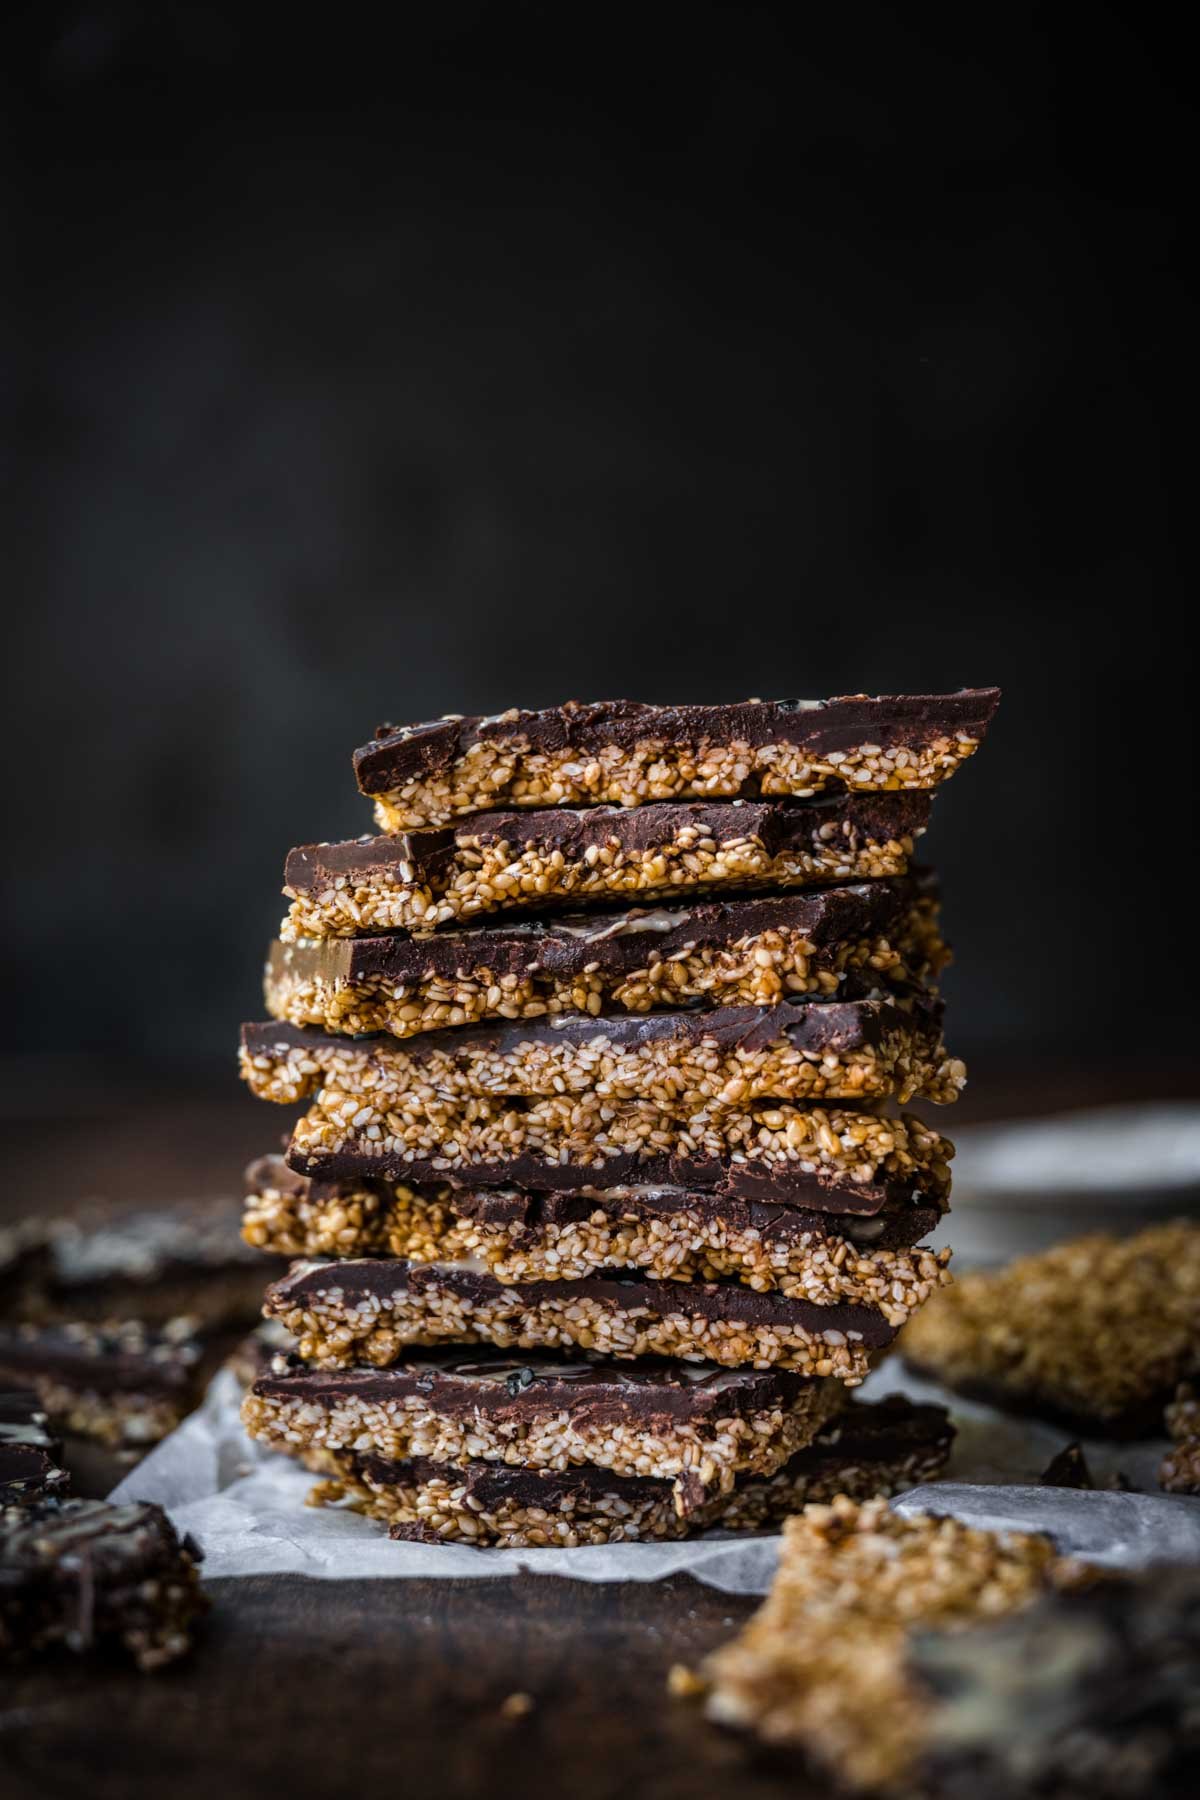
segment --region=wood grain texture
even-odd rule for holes
[[[328,1582],[276,1576],[211,1583],[215,1607],[191,1659],[158,1676],[65,1658],[7,1675],[0,1704],[0,1783],[6,1800],[118,1800],[152,1791],[188,1800],[365,1793],[461,1800],[521,1793],[528,1800],[607,1800],[780,1799],[806,1791],[794,1772],[762,1765],[740,1741],[708,1725],[694,1704],[667,1694],[666,1675],[674,1661],[693,1661],[730,1635],[753,1605],[679,1577],[655,1584],[595,1585],[531,1576],[491,1581]],[[500,1709],[512,1693],[527,1693],[534,1704],[524,1717],[508,1717]]]

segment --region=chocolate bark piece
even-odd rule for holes
[[[974,1272],[959,1279],[906,1327],[900,1349],[912,1367],[968,1395],[1014,1411],[1043,1416],[1079,1436],[1120,1438],[1158,1435],[1174,1385],[1194,1370],[1200,1349],[1200,1226],[1177,1220],[1120,1240],[1098,1232],[1021,1259],[994,1273]]]
[[[515,1358],[493,1349],[470,1351],[450,1346],[410,1353],[389,1369],[286,1369],[256,1379],[242,1408],[249,1435],[300,1459],[352,1450],[395,1461],[418,1454],[461,1465],[473,1458],[540,1469],[582,1464],[671,1481],[678,1510],[692,1512],[716,1492],[729,1492],[739,1473],[773,1474],[845,1404],[846,1389],[836,1381],[813,1380],[781,1367],[759,1370],[651,1359],[636,1363],[561,1358],[536,1350]]]
[[[22,1325],[0,1328],[0,1382],[32,1388],[57,1429],[96,1439],[116,1448],[131,1448],[155,1442],[172,1429],[199,1399],[199,1365],[204,1347],[194,1334],[194,1322],[184,1317],[157,1331],[137,1321],[108,1324]]]
[[[806,795],[841,781],[862,789],[931,788],[947,777],[979,746],[999,702],[999,690],[992,687],[941,695],[836,697],[825,701],[751,701],[711,706],[661,706],[629,701],[575,702],[538,711],[512,710],[493,716],[450,716],[416,725],[380,726],[372,742],[354,752],[355,773],[362,793],[378,797],[377,814],[386,829],[437,823],[502,802],[517,806],[611,803],[630,806],[682,797]]]
[[[805,1503],[831,1497],[834,1492],[852,1492],[836,1484],[851,1470],[883,1463],[901,1472],[901,1480],[891,1485],[889,1491],[937,1477],[945,1467],[957,1433],[947,1408],[936,1404],[915,1403],[898,1393],[874,1402],[853,1400],[826,1425],[807,1447],[797,1452],[772,1480],[773,1484],[805,1482],[826,1491],[793,1495],[785,1513],[795,1512]],[[869,1498],[868,1493],[856,1491],[852,1497]]]
[[[852,999],[889,991],[906,993],[936,979],[949,956],[937,926],[938,902],[935,879],[927,870],[918,876],[754,897],[494,923],[415,936],[396,934],[272,944],[263,982],[268,1010],[274,1017],[355,1035],[384,1029],[399,1037],[485,1019],[648,1010],[683,1005],[772,1004],[791,995]]]
[[[802,801],[655,804],[630,811],[612,807],[480,813],[459,825],[292,849],[286,860],[284,893],[294,903],[279,932],[283,940],[369,935],[392,930],[426,930],[488,912],[533,908],[544,911],[565,899],[592,902],[766,886],[791,887],[905,875],[914,841],[927,826],[930,803],[927,793],[843,793]]]
[[[583,1188],[574,1191],[533,1193],[518,1189],[446,1189],[447,1202],[460,1216],[488,1225],[513,1224],[530,1237],[549,1226],[562,1227],[594,1218],[598,1214],[642,1222],[668,1220],[682,1211],[704,1220],[719,1220],[727,1232],[757,1233],[760,1238],[795,1239],[809,1233],[848,1238],[856,1248],[893,1250],[915,1244],[937,1227],[943,1215],[939,1207],[897,1201],[872,1219],[739,1198],[683,1189],[632,1186],[609,1189]]]
[[[1075,1441],[1068,1444],[1054,1456],[1039,1478],[1039,1485],[1080,1490],[1094,1490],[1097,1485],[1093,1477],[1081,1444]]]
[[[771,1008],[746,1007],[595,1018],[586,1015],[431,1032],[400,1042],[388,1035],[348,1038],[278,1021],[242,1025],[240,1073],[258,1097],[284,1104],[303,1102],[332,1085],[342,1097],[358,1096],[381,1113],[424,1119],[430,1102],[460,1102],[480,1097],[553,1098],[566,1092],[603,1107],[614,1099],[648,1099],[689,1117],[702,1108],[714,1114],[765,1100],[873,1102],[894,1097],[901,1105],[916,1097],[944,1104],[956,1100],[966,1078],[964,1064],[948,1057],[942,1038],[942,1002],[930,996],[822,1002],[788,999]]]
[[[47,1418],[33,1389],[0,1390],[0,1508],[27,1504],[49,1497],[63,1498],[69,1487],[69,1477],[62,1463],[62,1445],[49,1431]]]
[[[931,1792],[980,1800],[1023,1800],[1030,1795],[1086,1796],[1090,1800],[1193,1792],[1200,1731],[1195,1702],[1200,1686],[1200,1575],[1195,1568],[1168,1567],[1099,1580],[1081,1592],[1049,1593],[1030,1609],[963,1633],[918,1633],[908,1641],[907,1661],[911,1679],[931,1709],[925,1727],[923,1764]]]
[[[659,1355],[708,1360],[728,1366],[781,1364],[813,1377],[835,1377],[855,1386],[869,1372],[872,1354],[890,1345],[897,1331],[877,1308],[788,1298],[735,1282],[689,1283],[656,1280],[639,1275],[503,1284],[468,1257],[454,1263],[408,1263],[390,1258],[300,1262],[265,1292],[264,1309],[297,1337],[300,1357],[321,1366],[345,1367],[357,1362],[383,1367],[403,1357],[413,1343],[483,1341],[500,1346],[576,1347],[620,1358]]]
[[[579,1278],[606,1269],[638,1269],[667,1280],[735,1278],[821,1303],[839,1300],[877,1305],[897,1327],[945,1280],[949,1251],[915,1248],[941,1221],[938,1207],[909,1204],[893,1205],[872,1219],[666,1189],[637,1187],[536,1194],[517,1189],[457,1189],[445,1184],[425,1189],[369,1181],[309,1182],[276,1157],[265,1157],[247,1170],[246,1241],[292,1257],[391,1255],[414,1261],[443,1261],[474,1254],[505,1284],[530,1280]]]
[[[756,1107],[724,1120],[677,1124],[650,1103],[618,1103],[585,1136],[571,1127],[571,1101],[526,1103],[475,1102],[472,1121],[453,1136],[431,1122],[423,1142],[415,1132],[402,1139],[376,1125],[375,1136],[346,1124],[342,1105],[334,1115],[318,1102],[297,1124],[286,1156],[291,1169],[324,1181],[363,1176],[418,1185],[446,1180],[472,1186],[513,1186],[554,1191],[638,1185],[675,1188],[847,1214],[874,1216],[891,1203],[913,1201],[941,1206],[949,1194],[953,1145],[911,1115],[883,1121],[868,1113],[837,1110]],[[361,1108],[349,1101],[350,1118]]]
[[[758,1530],[779,1521],[805,1503],[848,1491],[864,1498],[934,1478],[944,1466],[954,1432],[944,1408],[917,1407],[897,1396],[876,1404],[851,1405],[771,1477],[741,1477],[731,1494],[717,1497],[684,1517],[677,1511],[671,1482],[585,1466],[546,1471],[472,1459],[461,1466],[420,1457],[396,1461],[347,1453],[334,1457],[334,1478],[319,1485],[312,1498],[319,1503],[346,1503],[389,1524],[393,1538],[530,1548],[680,1537],[715,1526],[728,1530]]]
[[[71,1218],[53,1222],[47,1234],[51,1262],[39,1317],[64,1323],[134,1318],[144,1325],[158,1326],[186,1315],[196,1320],[197,1331],[214,1332],[254,1321],[263,1277],[262,1262],[240,1236],[240,1208],[234,1199],[216,1201],[196,1201],[149,1209],[90,1208]]]
[[[188,1650],[192,1626],[208,1607],[196,1574],[201,1552],[188,1537],[181,1541],[161,1508],[147,1504],[117,1505],[89,1500],[46,1500],[0,1512],[0,1659],[61,1648],[82,1652],[112,1647],[127,1651],[143,1671],[154,1670]]]
[[[679,1693],[707,1693],[708,1716],[725,1725],[751,1730],[771,1745],[792,1748],[848,1789],[916,1792],[928,1738],[932,1697],[912,1673],[909,1656],[915,1633],[948,1630],[956,1647],[971,1630],[1028,1607],[1057,1586],[1090,1578],[1079,1563],[1058,1557],[1048,1538],[1031,1534],[975,1530],[952,1518],[898,1516],[880,1499],[861,1504],[839,1495],[828,1505],[811,1505],[784,1525],[778,1571],[767,1599],[733,1640],[708,1657],[697,1677],[684,1670],[672,1683]]]

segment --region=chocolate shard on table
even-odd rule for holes
[[[752,1731],[770,1745],[794,1750],[844,1788],[891,1793],[917,1791],[933,1719],[933,1698],[912,1672],[911,1651],[929,1633],[950,1631],[955,1648],[975,1630],[1027,1608],[1055,1589],[1092,1579],[1092,1573],[1073,1560],[1060,1558],[1047,1538],[1026,1533],[978,1531],[950,1517],[897,1516],[879,1499],[860,1504],[843,1494],[827,1505],[810,1505],[784,1525],[779,1567],[768,1598],[733,1640],[709,1656],[696,1677],[682,1669],[671,1683],[678,1693],[706,1693],[709,1717],[724,1725]]]
[[[896,1200],[940,1205],[949,1194],[952,1144],[910,1113],[896,1118],[842,1108],[755,1105],[716,1117],[703,1113],[681,1120],[653,1101],[614,1102],[599,1110],[570,1095],[541,1100],[481,1099],[464,1104],[431,1102],[421,1120],[406,1121],[380,1113],[362,1097],[344,1097],[331,1086],[296,1124],[286,1157],[293,1170],[324,1180],[363,1176],[412,1184],[436,1182],[552,1190],[639,1185],[676,1187],[835,1212],[874,1215]]]
[[[282,1104],[298,1104],[331,1088],[346,1099],[357,1097],[391,1120],[420,1121],[433,1104],[499,1097],[533,1099],[570,1095],[584,1108],[605,1109],[614,1101],[648,1100],[677,1113],[724,1113],[758,1101],[843,1101],[853,1105],[884,1100],[954,1102],[965,1084],[965,1066],[948,1056],[942,1038],[942,1003],[933,997],[824,1002],[787,1000],[772,1008],[744,1007],[597,1018],[582,1016],[445,1030],[401,1042],[386,1034],[349,1038],[277,1021],[242,1025],[240,1065],[243,1078],[257,1097]]]
[[[158,1441],[176,1426],[199,1399],[199,1366],[204,1347],[194,1334],[194,1321],[183,1317],[156,1330],[136,1321],[107,1324],[19,1325],[0,1328],[0,1383],[33,1389],[57,1430],[95,1439],[111,1447],[131,1451]]]
[[[318,1366],[340,1368],[358,1363],[382,1368],[403,1358],[413,1344],[485,1342],[503,1348],[580,1349],[619,1359],[658,1356],[710,1361],[728,1367],[781,1365],[810,1377],[832,1377],[856,1386],[870,1371],[873,1355],[891,1344],[897,1331],[877,1308],[836,1302],[824,1305],[756,1290],[740,1282],[688,1283],[655,1280],[638,1273],[513,1284],[501,1283],[476,1261],[409,1263],[396,1258],[302,1261],[266,1290],[263,1309],[296,1337],[300,1357]]]
[[[32,1388],[0,1391],[0,1509],[29,1504],[42,1499],[64,1497],[70,1485],[68,1473],[63,1465],[61,1442],[49,1432],[47,1416]]]
[[[709,706],[662,706],[629,701],[572,702],[538,711],[511,710],[492,716],[451,715],[421,724],[378,727],[373,741],[353,753],[359,789],[376,800],[376,818],[385,831],[439,824],[502,804],[512,807],[613,804],[628,807],[683,798],[807,796],[836,783],[862,790],[931,789],[947,778],[979,747],[999,702],[999,689],[985,687],[941,695],[841,696],[826,700],[750,701]]]
[[[198,1331],[207,1333],[251,1323],[258,1313],[262,1276],[261,1262],[240,1236],[240,1209],[234,1198],[209,1201],[198,1200],[149,1209],[94,1207],[52,1224],[48,1231],[50,1265],[37,1318],[63,1322],[135,1319],[150,1327],[186,1316],[194,1320]]]
[[[481,813],[456,825],[293,849],[286,858],[284,894],[293,902],[279,932],[284,941],[431,929],[484,914],[534,908],[544,911],[562,901],[609,903],[771,886],[789,888],[905,875],[916,839],[926,828],[931,803],[927,793],[899,792],[831,794],[806,801],[676,802],[625,810],[615,807]]]
[[[730,1494],[716,1496],[688,1515],[678,1513],[672,1482],[649,1476],[624,1476],[589,1465],[542,1470],[474,1459],[460,1467],[420,1456],[397,1461],[349,1452],[334,1456],[335,1476],[314,1489],[314,1504],[346,1505],[389,1524],[392,1538],[518,1548],[563,1547],[653,1539],[676,1539],[712,1527],[733,1531],[758,1531],[777,1524],[806,1503],[846,1492],[861,1498],[893,1493],[938,1477],[944,1469],[954,1433],[945,1410],[893,1396],[879,1403],[850,1405],[771,1476],[740,1478]]]
[[[1081,1591],[1051,1592],[1029,1608],[964,1633],[939,1631],[913,1635],[907,1649],[908,1677],[929,1708],[922,1733],[928,1790],[953,1800],[1027,1800],[1031,1794],[1117,1800],[1140,1794],[1181,1796],[1194,1792],[1200,1741],[1200,1574],[1195,1567],[1164,1567],[1097,1581]]]
[[[191,1539],[180,1540],[161,1508],[147,1504],[116,1505],[92,1500],[46,1500],[0,1512],[0,1660],[63,1648],[78,1653],[113,1648],[129,1653],[142,1671],[152,1671],[184,1654],[190,1648],[192,1628],[208,1607],[196,1573],[201,1554]]]
[[[501,1282],[580,1278],[604,1269],[640,1269],[658,1278],[688,1281],[735,1277],[757,1288],[820,1302],[847,1301],[877,1306],[898,1327],[948,1276],[949,1252],[921,1245],[942,1219],[939,1207],[898,1200],[873,1217],[843,1215],[679,1189],[633,1187],[552,1192],[454,1187],[444,1183],[417,1190],[402,1184],[350,1179],[322,1183],[296,1174],[278,1157],[268,1155],[247,1169],[246,1241],[285,1256],[304,1257],[392,1255],[411,1261],[444,1261],[473,1255]]]
[[[909,993],[937,979],[950,954],[939,936],[937,888],[927,871],[920,876],[733,899],[509,921],[426,933],[274,943],[263,979],[267,1008],[273,1017],[353,1035],[386,1031],[399,1038],[485,1020],[631,1012],[695,1005],[768,1005],[793,996],[854,999],[885,992]]]
[[[251,1437],[315,1467],[319,1462],[335,1473],[334,1456],[351,1452],[396,1462],[416,1456],[461,1466],[471,1461],[553,1470],[580,1464],[670,1482],[680,1514],[693,1512],[717,1493],[729,1493],[739,1475],[775,1473],[846,1404],[847,1388],[835,1380],[813,1380],[787,1369],[729,1369],[699,1362],[562,1360],[537,1350],[515,1359],[495,1350],[448,1348],[411,1353],[389,1369],[293,1369],[261,1376],[249,1390],[241,1414]]]
[[[899,1347],[912,1368],[965,1394],[1008,1409],[1044,1417],[1083,1437],[1132,1437],[1160,1435],[1164,1410],[1178,1382],[1193,1372],[1198,1347],[1197,1308],[1200,1303],[1200,1226],[1181,1221],[1155,1226],[1122,1240],[1098,1232],[1020,1259],[995,1273],[977,1272],[961,1277],[906,1327]]]

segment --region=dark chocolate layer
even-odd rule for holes
[[[532,751],[595,753],[611,746],[632,749],[646,739],[692,751],[707,745],[788,743],[823,754],[854,749],[867,740],[882,747],[916,745],[934,737],[959,733],[981,739],[996,709],[999,689],[963,689],[946,695],[881,696],[851,695],[820,701],[751,701],[713,706],[659,706],[623,700],[589,703],[569,702],[561,706],[506,715],[448,718],[407,726],[380,725],[372,742],[354,751],[354,768],[361,792],[372,795],[449,770],[472,745],[491,740],[523,739]]]
[[[807,801],[660,802],[633,809],[616,808],[508,810],[475,814],[456,825],[291,849],[285,863],[285,887],[296,894],[318,892],[342,877],[389,875],[401,884],[430,885],[436,892],[460,846],[537,844],[561,852],[567,862],[580,862],[589,848],[611,846],[630,851],[650,851],[673,842],[687,826],[720,844],[756,837],[770,856],[794,850],[823,851],[831,841],[849,846],[870,840],[884,842],[916,835],[927,825],[931,802],[926,792],[827,794]]]
[[[29,1504],[43,1498],[64,1496],[69,1486],[69,1477],[62,1463],[62,1445],[47,1429],[47,1416],[33,1390],[15,1389],[0,1393],[0,1507]]]
[[[395,1462],[373,1455],[352,1457],[353,1470],[376,1487],[420,1485],[438,1479],[463,1490],[468,1503],[477,1502],[482,1510],[493,1511],[504,1505],[558,1507],[565,1501],[589,1501],[613,1494],[637,1506],[654,1499],[670,1503],[675,1483],[651,1477],[620,1475],[599,1467],[575,1466],[560,1470],[540,1470],[478,1459],[460,1466],[418,1456]],[[932,1405],[917,1406],[898,1395],[876,1403],[853,1403],[769,1479],[784,1482],[849,1464],[894,1462],[921,1449],[948,1445],[954,1434],[946,1409]]]
[[[606,1158],[602,1165],[589,1165],[584,1172],[588,1187],[599,1189],[634,1186],[681,1189],[768,1204],[793,1205],[823,1212],[873,1216],[888,1206],[937,1199],[916,1175],[909,1180],[858,1182],[821,1171],[809,1172],[793,1162],[764,1165],[730,1158],[669,1156],[645,1158],[629,1153]],[[549,1160],[530,1154],[473,1164],[469,1173],[440,1169],[437,1157],[409,1159],[389,1152],[377,1153],[348,1139],[339,1149],[315,1154],[289,1147],[286,1158],[292,1170],[327,1181],[364,1176],[419,1185],[445,1181],[468,1188],[517,1186],[531,1190],[574,1191],[580,1187],[579,1165]]]
[[[352,1397],[378,1404],[420,1397],[432,1412],[452,1419],[480,1415],[497,1422],[518,1422],[569,1411],[579,1430],[627,1423],[653,1430],[655,1421],[697,1421],[793,1408],[812,1393],[811,1378],[779,1367],[759,1370],[648,1359],[625,1363],[565,1359],[552,1352],[529,1351],[518,1359],[498,1350],[424,1349],[390,1368],[335,1370],[302,1368],[262,1376],[253,1383],[253,1393],[271,1399],[329,1405]]]
[[[192,1337],[153,1331],[134,1321],[116,1326],[68,1325],[0,1327],[0,1379],[45,1377],[73,1388],[99,1393],[125,1392],[173,1397],[190,1393],[203,1347]]]
[[[838,1213],[687,1189],[638,1185],[601,1189],[585,1186],[562,1191],[531,1191],[513,1187],[451,1187],[445,1182],[430,1185],[426,1198],[446,1204],[454,1214],[494,1226],[518,1225],[530,1237],[548,1227],[569,1225],[605,1212],[610,1218],[665,1219],[684,1211],[721,1222],[731,1232],[757,1231],[763,1238],[798,1238],[807,1233],[845,1237],[864,1250],[902,1249],[916,1244],[936,1229],[943,1215],[940,1206],[907,1200],[890,1203],[876,1216]],[[248,1197],[269,1190],[318,1203],[365,1193],[374,1195],[384,1212],[394,1203],[394,1185],[365,1178],[321,1181],[299,1174],[279,1155],[267,1155],[250,1164],[243,1176]]]
[[[463,1189],[454,1191],[449,1202],[457,1214],[491,1225],[520,1225],[530,1236],[548,1226],[560,1226],[589,1219],[602,1212],[614,1218],[662,1219],[684,1210],[721,1222],[730,1232],[757,1231],[764,1239],[799,1238],[806,1233],[847,1237],[863,1249],[886,1250],[911,1247],[938,1227],[942,1214],[936,1206],[905,1203],[892,1206],[873,1219],[852,1215],[844,1218],[829,1212],[695,1192],[641,1186],[604,1191],[585,1188],[561,1193],[530,1193],[515,1189]]]
[[[619,1277],[597,1275],[577,1279],[504,1283],[467,1262],[410,1263],[394,1257],[301,1262],[266,1290],[265,1310],[280,1315],[336,1289],[350,1306],[365,1298],[385,1299],[406,1289],[419,1302],[423,1295],[449,1292],[480,1307],[513,1296],[532,1307],[547,1303],[563,1309],[582,1299],[613,1312],[640,1311],[663,1317],[680,1315],[741,1322],[747,1325],[818,1332],[832,1330],[858,1337],[867,1348],[880,1348],[892,1342],[897,1330],[874,1308],[849,1304],[818,1305],[805,1299],[791,1299],[775,1291],[760,1292],[738,1281],[676,1282],[633,1273]]]
[[[685,906],[645,907],[441,931],[419,937],[400,934],[272,944],[268,973],[304,980],[356,982],[377,979],[410,986],[427,979],[467,978],[486,969],[495,980],[529,974],[570,980],[594,965],[616,976],[644,968],[651,954],[663,960],[692,949],[717,949],[770,932],[796,933],[822,949],[898,932],[918,899],[936,899],[936,883],[925,874],[729,901],[705,901]],[[870,969],[848,974],[843,990],[853,998],[852,982],[873,983]]]
[[[365,1067],[378,1060],[398,1070],[411,1069],[416,1080],[422,1065],[437,1055],[461,1065],[482,1054],[518,1059],[523,1047],[534,1045],[588,1045],[600,1042],[618,1049],[636,1049],[642,1045],[709,1044],[726,1053],[763,1051],[780,1042],[812,1055],[837,1054],[878,1046],[888,1035],[907,1028],[928,1037],[940,1031],[943,1003],[932,996],[916,996],[906,1001],[884,998],[844,1001],[784,1000],[774,1007],[739,1006],[713,1009],[594,1017],[585,1014],[430,1031],[403,1041],[384,1035],[350,1038],[280,1021],[248,1022],[241,1027],[241,1044],[250,1055],[285,1056],[289,1050],[306,1050],[319,1060],[324,1051],[343,1063],[360,1058]]]

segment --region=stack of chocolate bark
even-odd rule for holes
[[[931,696],[669,708],[614,702],[385,729],[354,760],[384,836],[293,849],[285,867],[289,909],[266,970],[269,1022],[243,1028],[242,1073],[260,1098],[305,1106],[285,1155],[251,1168],[244,1235],[258,1248],[300,1258],[267,1292],[265,1312],[294,1335],[297,1350],[252,1382],[243,1413],[252,1435],[327,1475],[321,1492],[389,1521],[394,1535],[525,1545],[676,1535],[715,1523],[758,1528],[827,1493],[872,1494],[935,1474],[950,1442],[945,1413],[900,1402],[847,1406],[849,1396],[946,1273],[947,1254],[923,1246],[948,1204],[950,1144],[903,1105],[954,1100],[966,1072],[943,1048],[937,885],[911,862],[936,786],[979,746],[999,699],[992,689]]]
[[[0,1386],[33,1389],[56,1430],[69,1439],[72,1454],[89,1439],[127,1459],[137,1455],[176,1427],[200,1400],[206,1378],[228,1345],[229,1335],[253,1321],[261,1293],[260,1262],[239,1238],[240,1205],[229,1202],[188,1202],[149,1211],[98,1205],[57,1221],[30,1220],[0,1235]]]

